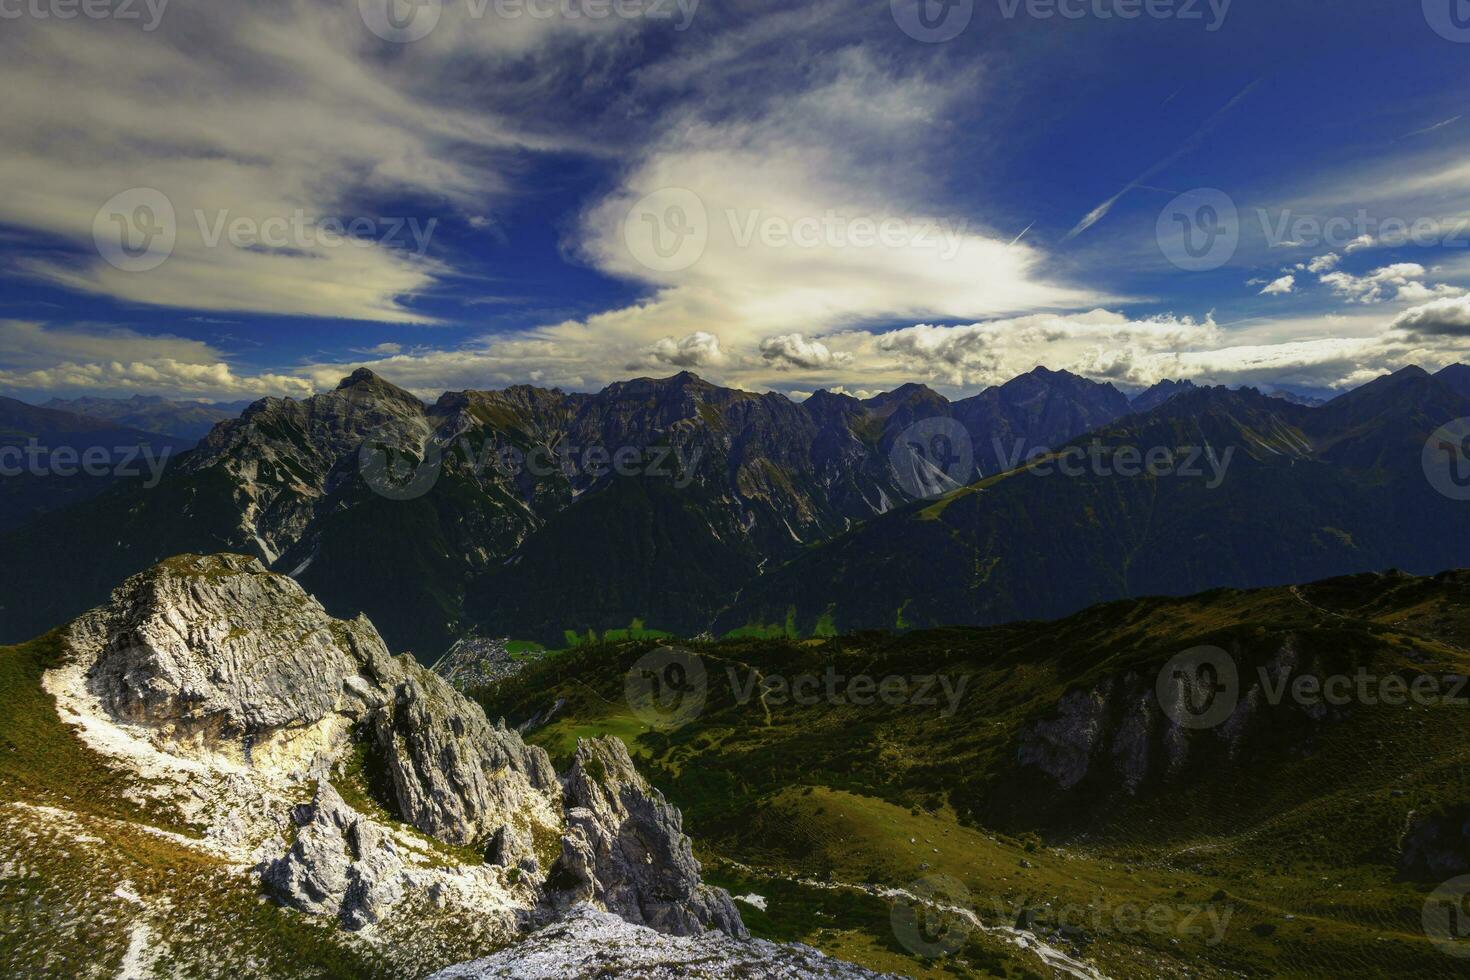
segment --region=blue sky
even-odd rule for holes
[[[55,0],[6,0],[0,43],[6,194],[0,206],[0,391],[25,398],[91,392],[227,399],[312,393],[363,363],[420,393],[525,382],[592,390],[616,379],[690,369],[722,383],[801,396],[823,386],[868,393],[913,380],[964,395],[1041,364],[1133,387],[1166,377],[1321,389],[1350,386],[1411,362],[1431,367],[1470,358],[1470,3],[1222,0],[953,0],[789,4],[682,0],[434,0],[395,9],[412,41],[384,27],[387,0],[159,1],[96,9],[111,16],[59,19]],[[332,236],[356,222],[356,243]]]

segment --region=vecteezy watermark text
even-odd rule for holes
[[[365,438],[359,449],[359,472],[370,490],[395,501],[417,499],[432,490],[441,475],[447,455],[455,454],[468,475],[478,479],[492,474],[503,480],[513,480],[527,474],[535,478],[563,477],[600,479],[611,476],[669,479],[677,489],[684,489],[695,480],[704,448],[666,445],[609,447],[596,445],[581,447],[567,443],[523,449],[488,438],[477,445],[467,437],[445,441],[422,421],[399,421],[385,424]]]
[[[427,251],[439,220],[404,216],[312,216],[300,208],[287,213],[266,216],[233,214],[229,209],[194,209],[192,213],[200,244],[210,249],[225,245],[244,250],[309,252],[321,249],[390,247],[422,257]],[[179,238],[179,218],[171,200],[156,188],[131,188],[111,197],[94,216],[93,235],[98,253],[112,266],[126,272],[143,272],[159,267],[172,255]]]
[[[1369,248],[1470,248],[1470,217],[1377,215],[1364,208],[1351,215],[1300,214],[1286,208],[1275,212],[1257,207],[1253,212],[1261,240],[1271,249],[1296,248],[1333,253],[1321,271],[1332,269],[1341,256]],[[1156,226],[1156,238],[1164,258],[1185,271],[1203,272],[1217,270],[1232,261],[1251,222],[1243,217],[1233,198],[1217,188],[1199,188],[1174,197],[1161,211]]]
[[[1072,478],[1087,476],[1135,478],[1144,476],[1202,479],[1208,489],[1216,489],[1223,484],[1237,448],[1228,446],[1221,455],[1211,446],[1150,447],[1146,449],[1131,445],[1105,445],[1097,439],[1084,446],[1070,446],[1054,452],[1043,448],[1026,449],[1025,443],[1017,442],[1008,452],[997,438],[994,442],[996,458],[1005,461],[1006,470],[1016,469],[1024,461],[1032,475],[1044,477],[1059,474]]]
[[[690,268],[702,258],[716,232],[722,240],[742,250],[757,247],[770,250],[862,249],[915,250],[949,262],[962,251],[968,228],[967,219],[851,213],[831,209],[811,214],[778,213],[756,208],[728,208],[719,213],[719,220],[713,220],[701,196],[686,188],[662,188],[636,201],[625,216],[623,228],[625,245],[634,260],[655,271],[672,272]]]
[[[845,674],[830,666],[823,671],[794,674],[767,674],[750,667],[727,666],[722,673],[711,673],[700,655],[683,647],[663,646],[641,657],[625,675],[625,697],[633,714],[652,727],[671,731],[697,720],[710,698],[712,677],[723,676],[734,704],[742,708],[757,706],[765,710],[786,707],[869,707],[877,705],[938,709],[939,717],[950,718],[956,713],[971,681],[970,675],[899,675]]]
[[[1021,17],[1039,21],[1096,19],[1105,21],[1164,20],[1201,23],[1211,33],[1221,30],[1234,0],[995,0],[999,15],[1010,22]],[[926,43],[941,43],[957,38],[971,26],[978,5],[976,0],[889,0],[892,17],[902,31],[915,40]]]
[[[83,449],[70,446],[46,447],[33,437],[23,446],[12,445],[0,447],[0,478],[15,477],[23,475],[69,477],[83,475],[96,478],[109,476],[132,478],[147,474],[148,478],[142,485],[149,489],[157,487],[172,451],[168,446],[156,449],[152,445],[94,446]]]
[[[888,706],[941,707],[940,717],[949,718],[955,714],[971,680],[969,675],[888,675],[881,677],[861,674],[846,676],[829,666],[822,674],[805,673],[789,677],[781,675],[765,675],[753,670],[746,670],[743,677],[736,667],[726,667],[726,675],[737,705],[745,706],[757,699],[767,706],[780,707],[790,705],[809,708],[821,705],[865,707],[880,704]]]
[[[1330,707],[1470,706],[1470,679],[1463,675],[1422,673],[1411,677],[1392,672],[1378,673],[1363,666],[1350,673],[1319,673],[1300,671],[1292,665],[1274,669],[1263,665],[1257,667],[1255,691],[1272,708],[1288,702],[1307,709]],[[1191,729],[1211,729],[1230,719],[1241,700],[1243,677],[1234,656],[1219,647],[1203,646],[1180,653],[1163,666],[1157,677],[1156,692],[1162,709],[1179,726]]]
[[[1135,936],[1145,934],[1197,940],[1210,947],[1224,943],[1235,909],[1218,903],[1160,902],[1137,902],[1057,903],[1054,898],[1033,900],[1024,896],[1008,898],[992,896],[987,910],[994,923],[1067,941],[1085,942],[1100,936]],[[983,928],[982,909],[962,882],[946,874],[933,874],[912,883],[906,888],[887,891],[893,901],[889,918],[897,940],[912,954],[933,960],[959,952],[973,932]]]
[[[40,20],[73,20],[79,18],[93,20],[142,21],[142,31],[149,32],[156,30],[161,23],[169,0],[0,0],[0,20],[15,20],[25,18]]]

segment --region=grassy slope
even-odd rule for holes
[[[277,977],[342,977],[387,976],[387,969],[362,949],[348,949],[333,925],[316,923],[267,903],[235,870],[182,840],[197,833],[168,812],[130,802],[131,777],[108,768],[57,716],[53,702],[40,687],[41,674],[59,657],[59,639],[54,633],[29,644],[0,649],[0,842],[0,975],[20,977],[116,976],[131,946],[147,950],[157,969],[201,977],[237,977],[245,963],[254,962],[256,974]]]
[[[884,917],[871,910],[851,922],[814,915],[827,897],[780,881],[789,874],[900,886],[939,871],[964,881],[986,921],[996,921],[993,901],[1046,903],[1108,909],[1121,904],[1216,907],[1232,916],[1225,942],[1209,945],[1196,935],[1103,932],[1087,951],[1116,976],[1202,975],[1452,975],[1459,964],[1432,949],[1418,920],[1428,887],[1393,880],[1396,839],[1410,809],[1470,800],[1470,757],[1463,706],[1361,708],[1308,734],[1289,731],[1235,763],[1219,759],[1171,786],[1146,788],[1137,798],[1104,789],[1073,797],[1052,796],[1015,770],[1015,737],[1022,724],[1047,713],[1067,688],[1131,669],[1156,671],[1169,656],[1198,643],[1215,643],[1264,657],[1289,635],[1335,670],[1470,672],[1470,575],[1392,583],[1368,576],[1310,587],[1114,603],[1058,623],[795,642],[743,641],[698,647],[710,676],[709,704],[695,723],[673,733],[652,731],[624,703],[623,676],[647,643],[578,650],[540,664],[485,697],[492,712],[519,721],[561,695],[569,704],[552,724],[531,737],[563,757],[579,736],[609,731],[628,742],[648,776],[685,810],[689,831],[730,886],[781,896],[756,926],[882,967],[899,955]],[[737,704],[727,672],[818,673],[830,664],[845,674],[969,673],[972,695],[951,719],[930,708],[772,707],[769,721],[758,703]],[[909,960],[907,967],[984,975],[983,967]]]

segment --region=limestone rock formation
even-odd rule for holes
[[[732,977],[759,977],[774,980],[880,980],[894,975],[880,974],[829,957],[802,945],[782,946],[759,940],[738,941],[714,931],[695,937],[671,937],[628,922],[585,904],[572,909],[565,917],[516,946],[488,958],[449,968],[433,975],[430,980],[575,980],[582,978],[623,976],[659,980],[725,980]]]
[[[1289,641],[1255,667],[1237,650],[1232,656],[1238,666],[1226,697],[1231,699],[1229,712],[1215,724],[1189,728],[1177,720],[1188,713],[1174,703],[1167,710],[1160,701],[1156,674],[1133,670],[1103,678],[1090,687],[1080,687],[1067,692],[1051,711],[1022,730],[1016,749],[1019,767],[1041,772],[1058,791],[1071,791],[1089,781],[1133,795],[1183,776],[1187,768],[1208,758],[1233,763],[1261,737],[1284,737],[1288,733],[1300,734],[1297,750],[1309,750],[1312,732],[1339,710],[1320,703],[1295,703],[1289,698],[1269,698],[1267,690],[1280,691],[1294,677],[1309,675],[1319,677],[1329,672],[1319,661],[1304,662],[1294,644]],[[1177,685],[1172,695],[1177,699],[1189,694]]]
[[[414,670],[396,685],[391,699],[373,713],[374,737],[391,780],[400,812],[408,822],[439,839],[457,846],[488,842],[498,835],[503,843],[501,863],[537,870],[531,839],[531,823],[550,824],[557,819],[547,804],[558,799],[560,788],[546,751],[525,745],[518,734],[490,724],[481,709],[429,671]],[[515,815],[526,819],[507,820],[507,814]]]
[[[580,740],[565,788],[568,827],[560,858],[553,869],[552,884],[567,903],[592,900],[625,919],[672,935],[691,936],[713,928],[740,939],[749,936],[727,892],[703,885],[689,839],[683,834],[681,814],[636,771],[623,743],[615,738]]]
[[[285,903],[308,913],[337,915],[348,929],[358,929],[376,923],[403,898],[406,866],[391,838],[369,820],[348,807],[328,781],[321,781],[314,801],[298,807],[293,819],[300,826],[295,843],[285,855],[264,865],[261,874],[269,891]]]
[[[171,559],[124,582],[108,604],[79,619],[68,631],[69,656],[47,683],[60,707],[94,733],[98,750],[118,754],[157,780],[238,866],[254,867],[276,899],[308,914],[333,916],[352,931],[378,925],[397,908],[452,906],[510,930],[589,900],[630,922],[681,936],[717,929],[741,939],[748,935],[728,895],[703,885],[678,811],[644,781],[617,739],[583,742],[564,786],[544,750],[531,746],[410,656],[393,657],[369,621],[336,621],[292,579],[269,573],[253,557],[189,555]]]

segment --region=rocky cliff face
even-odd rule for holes
[[[553,875],[565,902],[594,902],[632,922],[672,935],[693,936],[714,929],[740,939],[748,935],[728,893],[703,885],[688,837],[682,831],[682,815],[638,774],[622,742],[609,739],[581,740],[565,785],[568,827]]]
[[[1290,641],[1257,670],[1242,668],[1232,687],[1230,710],[1214,723],[1201,727],[1185,726],[1177,719],[1190,717],[1182,702],[1191,698],[1204,705],[1205,692],[1191,688],[1192,680],[1178,680],[1169,690],[1170,711],[1165,708],[1155,673],[1128,672],[1104,679],[1091,687],[1070,690],[1051,712],[1023,729],[1016,749],[1019,767],[1042,773],[1055,789],[1066,793],[1088,783],[1133,795],[1187,776],[1192,763],[1205,759],[1234,760],[1247,751],[1253,738],[1265,734],[1301,733],[1326,720],[1334,709],[1320,703],[1297,704],[1287,700],[1273,704],[1267,696],[1267,686],[1276,691],[1292,677],[1324,675],[1323,665],[1305,661]]]
[[[564,788],[544,751],[528,745],[407,655],[393,658],[368,620],[335,621],[292,580],[269,573],[252,557],[187,556],[168,561],[125,582],[109,603],[72,624],[67,661],[45,678],[65,718],[81,726],[87,744],[145,777],[156,802],[177,807],[199,826],[224,857],[254,871],[276,899],[307,914],[332,916],[354,931],[378,926],[409,909],[450,908],[481,915],[501,941],[579,900],[592,900],[630,921],[686,936],[713,929],[744,937],[744,928],[727,894],[702,885],[679,814],[638,776],[619,741],[585,742]],[[553,860],[569,853],[580,859],[547,878]]]

